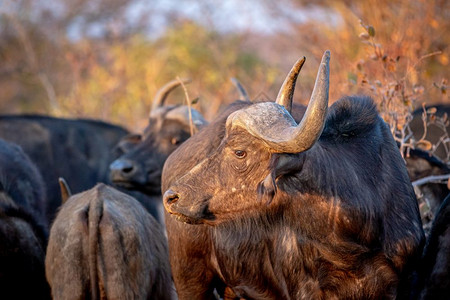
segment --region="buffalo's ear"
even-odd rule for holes
[[[299,156],[298,154],[287,154],[281,153],[279,154],[275,154],[273,155],[270,168],[276,179],[278,179],[283,176],[287,176],[290,174],[295,174],[299,172],[302,168],[304,161],[303,156]]]
[[[60,186],[62,203],[63,205],[72,195],[72,193],[70,188],[68,184],[64,178],[60,177],[58,180]]]
[[[268,206],[273,199],[278,189],[277,183],[281,177],[296,173],[300,170],[303,164],[303,160],[294,154],[274,154],[270,164],[270,168],[271,172],[267,175],[265,179],[258,184],[258,199],[261,201],[265,201]]]

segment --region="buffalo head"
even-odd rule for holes
[[[130,135],[126,137],[119,143],[118,147],[124,154],[114,161],[110,166],[110,177],[114,184],[130,189],[140,190],[148,194],[160,194],[161,174],[164,163],[169,154],[173,152],[179,145],[191,136],[191,128],[195,132],[207,123],[196,109],[190,109],[185,105],[179,105],[165,106],[164,102],[170,92],[182,83],[178,80],[173,80],[160,89],[154,99],[151,112],[149,118],[149,123],[142,136],[138,135]],[[186,79],[182,81],[186,84],[189,80]]]
[[[328,104],[329,70],[330,53],[326,51],[323,57],[309,105],[303,118],[298,125],[291,115],[292,103],[296,79],[305,60],[304,58],[296,62],[282,86],[275,102],[257,103],[237,111],[228,116],[225,127],[225,135],[219,147],[208,157],[182,177],[165,192],[163,202],[167,211],[175,215],[182,221],[190,223],[213,222],[233,217],[240,213],[249,213],[253,210],[265,207],[271,202],[277,190],[276,178],[290,172],[291,168],[297,168],[301,161],[296,155],[313,147],[323,130]],[[258,197],[254,196],[258,190]]]

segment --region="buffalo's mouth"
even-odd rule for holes
[[[207,224],[211,225],[215,223],[216,217],[212,214],[206,215],[199,218],[195,217],[187,216],[183,214],[179,213],[173,212],[168,211],[177,221],[192,225]]]
[[[175,213],[169,212],[177,221],[182,222],[187,224],[196,225],[201,224],[203,223],[201,219],[192,218],[184,215],[182,214]]]
[[[211,197],[207,197],[199,202],[200,204],[196,209],[180,206],[178,204],[179,199],[179,195],[169,190],[164,194],[163,199],[163,203],[165,208],[168,213],[175,217],[175,219],[181,222],[194,225],[197,224],[207,224],[212,223],[216,220],[216,216],[209,210],[209,205],[207,204]]]

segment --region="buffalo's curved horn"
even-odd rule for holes
[[[170,92],[180,85],[182,84],[180,83],[186,84],[191,82],[191,79],[185,78],[183,78],[179,80],[177,79],[173,80],[164,85],[162,88],[158,90],[153,100],[152,107],[151,109],[153,110],[159,107],[163,106],[166,99]]]
[[[196,129],[199,129],[208,124],[209,123],[205,120],[200,112],[193,108],[190,108],[190,114],[189,112],[189,108],[186,104],[181,106],[175,107],[175,108],[167,112],[166,116],[166,119],[178,120],[180,122],[189,126],[190,122],[190,118],[191,119],[193,124]]]
[[[238,91],[241,98],[248,102],[252,102],[251,101],[246,90],[236,78],[231,78],[232,83],[233,83]]]
[[[58,180],[60,187],[61,192],[62,204],[63,204],[70,198],[72,194],[69,186],[65,180],[64,178],[60,177]]]
[[[288,128],[285,132],[286,135],[279,138],[282,138],[272,146],[278,151],[289,153],[297,153],[305,151],[312,147],[319,138],[323,130],[328,107],[329,87],[329,68],[330,52],[327,50],[323,55],[316,79],[314,88],[306,111],[301,121],[298,126]]]
[[[261,140],[274,152],[283,153],[299,153],[307,150],[312,147],[319,138],[323,130],[328,106],[329,78],[329,66],[330,52],[326,51],[323,56],[318,72],[315,84],[308,107],[301,121],[298,125],[284,106],[280,105],[279,103],[267,102],[258,103],[230,114],[227,120],[227,126],[233,127],[238,126],[244,128],[247,132]]]
[[[281,87],[276,99],[276,103],[283,105],[288,112],[291,113],[292,108],[293,96],[297,79],[300,72],[307,58],[303,57],[296,62],[292,68],[290,72],[284,81]]]

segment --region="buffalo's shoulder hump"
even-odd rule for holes
[[[366,136],[369,133],[373,131],[382,120],[379,117],[374,101],[368,96],[347,96],[340,99],[330,106],[321,139],[325,140],[348,139]]]

